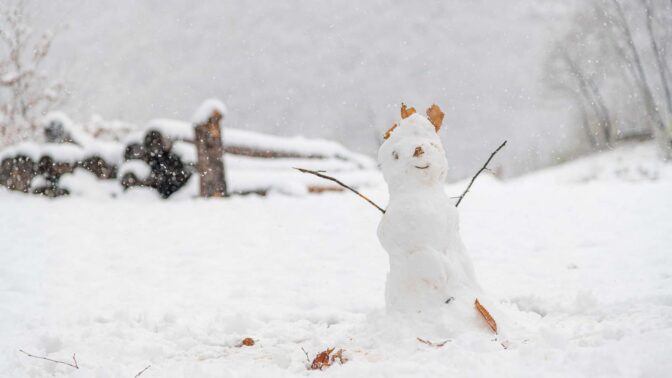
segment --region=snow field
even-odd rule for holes
[[[376,237],[379,212],[349,192],[297,197],[278,195],[241,197],[224,200],[160,200],[152,193],[140,189],[120,199],[76,197],[49,200],[0,191],[0,377],[132,377],[148,365],[152,365],[141,377],[380,376],[584,376],[597,377],[632,376],[665,377],[672,370],[672,329],[672,183],[669,166],[655,165],[657,180],[643,174],[636,180],[618,180],[598,174],[642,154],[636,148],[614,158],[588,159],[504,183],[483,175],[460,207],[462,237],[474,263],[479,283],[517,326],[505,350],[486,327],[458,336],[439,349],[420,343],[414,337],[440,342],[403,319],[393,319],[383,316],[387,256]],[[308,372],[302,347],[312,355],[329,347],[344,348],[350,361],[321,372]],[[67,362],[75,352],[80,369],[26,357],[18,349]],[[386,187],[366,191],[375,202],[386,205]],[[465,183],[447,186],[448,196],[460,195]],[[245,336],[257,340],[254,347],[236,347]]]

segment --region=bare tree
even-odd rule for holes
[[[654,137],[661,141],[667,155],[672,155],[672,79],[668,61],[672,58],[669,52],[672,47],[672,0],[642,0],[632,1],[612,0],[589,0],[581,3],[573,23],[565,36],[559,39],[550,60],[549,73],[553,86],[574,97],[579,106],[581,116],[593,147],[608,146],[615,142],[635,136],[639,138],[643,136]]]
[[[19,1],[13,6],[0,5],[0,146],[10,144],[29,139],[37,139],[41,137],[37,123],[40,117],[53,107],[64,99],[63,84],[58,81],[51,80],[48,75],[42,68],[42,64],[49,53],[56,34],[48,30],[38,34],[34,33],[30,25],[30,21],[24,1]]]
[[[604,47],[594,42],[599,39],[597,31],[592,28],[595,18],[594,14],[588,12],[577,15],[572,30],[557,42],[549,59],[548,79],[553,89],[566,96],[573,98],[579,111],[584,130],[592,148],[599,149],[606,147],[611,147],[614,137],[618,133],[617,126],[612,120],[609,107],[601,89],[606,73],[607,68],[600,64],[599,56],[604,54]]]
[[[660,44],[659,39],[654,30],[655,12],[651,0],[641,0],[645,10],[645,20],[648,36],[655,59],[656,64],[660,77],[660,81],[663,88],[668,115],[672,115],[672,94],[670,90],[671,80],[670,69],[665,54],[665,47]],[[669,43],[672,38],[668,35],[667,38]],[[671,6],[670,12],[672,12],[672,8]]]

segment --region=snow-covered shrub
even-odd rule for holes
[[[101,180],[94,174],[88,170],[78,167],[71,172],[63,175],[59,183],[60,189],[72,195],[80,196],[85,195],[91,197],[108,198],[117,196],[121,191],[121,187],[116,180]]]
[[[39,123],[47,143],[25,142],[13,145],[0,151],[0,159],[3,163],[2,174],[0,174],[0,184],[11,189],[45,195],[53,197],[68,194],[68,191],[59,187],[59,180],[62,175],[73,172],[77,168],[82,168],[88,171],[100,179],[113,179],[117,177],[117,167],[121,159],[122,148],[120,143],[98,141],[77,127],[66,114],[59,112],[52,112],[45,116]]]
[[[149,130],[144,137],[142,144],[136,143],[132,143],[127,146],[124,153],[124,158],[128,161],[143,161],[149,168],[149,174],[144,178],[137,176],[138,170],[126,171],[121,178],[122,185],[126,188],[134,186],[146,186],[151,187],[157,190],[163,198],[167,198],[184,186],[190,178],[192,174],[191,170],[182,160],[179,156],[171,151],[172,145],[172,141],[166,138],[158,130]]]
[[[25,140],[39,140],[42,136],[38,126],[39,118],[55,104],[64,99],[63,85],[58,80],[54,80],[46,74],[42,64],[50,51],[55,34],[50,31],[45,31],[39,36],[35,34],[26,11],[24,2],[19,2],[14,6],[0,6],[0,49],[3,53],[0,57],[0,98],[4,98],[0,106],[0,146],[19,142]]]

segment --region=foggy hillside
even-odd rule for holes
[[[552,97],[542,79],[544,66],[552,41],[565,24],[570,7],[547,1],[439,1],[429,2],[387,1],[357,2],[355,7],[328,1],[257,2],[121,1],[103,0],[94,2],[80,1],[34,1],[30,4],[34,19],[43,26],[68,25],[57,39],[48,63],[65,75],[71,97],[65,108],[75,119],[86,120],[95,112],[107,119],[121,119],[141,125],[155,117],[188,118],[204,97],[220,97],[229,107],[230,115],[223,125],[283,135],[299,134],[333,138],[360,152],[374,154],[383,133],[398,117],[398,105],[403,101],[421,110],[435,102],[446,109],[444,142],[452,168],[449,179],[470,175],[496,145],[509,138],[508,150],[502,155],[503,175],[510,176],[563,158],[580,147],[580,129],[567,105]]]

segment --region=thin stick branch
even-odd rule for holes
[[[496,150],[492,152],[492,153],[487,160],[480,170],[473,176],[469,184],[466,189],[463,193],[459,198],[455,205],[457,208],[461,202],[466,194],[468,193],[475,180],[484,170],[488,169],[487,166],[493,158],[499,151],[501,149],[506,145],[507,141],[505,140]]]
[[[134,376],[134,378],[136,378],[143,374],[143,373],[151,367],[151,365],[149,365],[146,367]]]
[[[356,190],[333,177],[325,175],[317,171],[294,167],[297,170],[303,173],[313,174],[314,175],[324,179],[330,180],[351,191],[368,202],[376,208],[382,213],[384,214],[385,210],[379,206],[367,197],[362,194]]]
[[[332,181],[356,194],[368,202],[384,214],[385,210],[379,206],[374,202],[356,190],[333,177],[324,174],[319,171],[308,170],[308,169],[293,167],[300,172],[310,174]],[[475,180],[482,172],[486,170],[490,171],[488,165],[495,155],[506,145],[507,141],[506,140],[494,151],[493,151],[485,163],[477,173],[472,178],[469,184],[463,193],[463,194],[458,197],[451,197],[454,198],[458,198],[455,207],[459,206],[464,197],[469,191]]]
[[[67,362],[55,360],[46,357],[40,356],[36,356],[26,352],[24,350],[20,349],[19,349],[19,351],[28,356],[32,358],[41,359],[56,363],[64,364],[72,367],[76,369],[79,369],[76,358],[76,354],[73,354],[72,358],[74,363],[74,364]]]
[[[302,346],[301,349],[304,353],[309,364],[311,363],[311,361],[309,357],[308,353]]]

